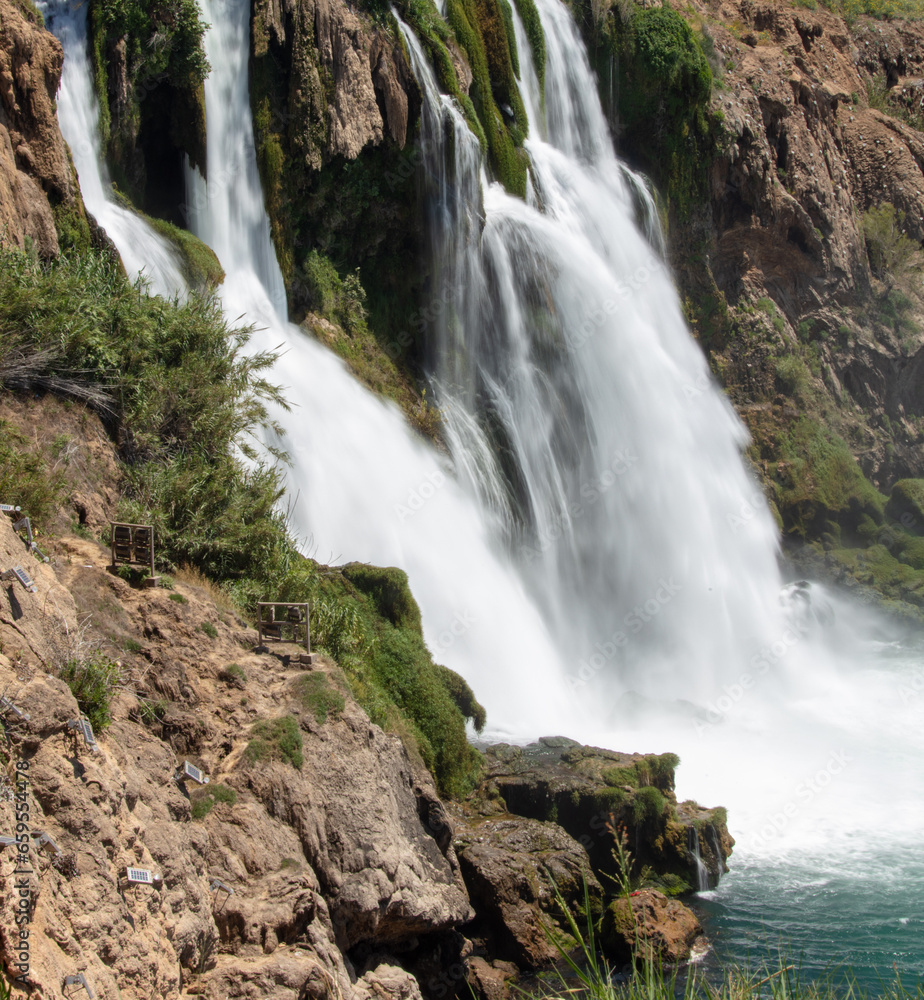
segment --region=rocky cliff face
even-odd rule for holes
[[[53,562],[38,562],[4,515],[0,517],[0,571],[20,565],[35,582],[35,593],[15,579],[4,580],[0,611],[0,688],[9,700],[0,709],[6,740],[0,777],[0,836],[15,836],[18,786],[21,829],[33,835],[28,853],[5,847],[10,871],[18,855],[24,881],[0,884],[0,957],[9,976],[24,975],[36,997],[60,997],[65,977],[82,973],[103,1000],[197,995],[218,1000],[290,1000],[337,995],[356,1000],[470,995],[500,998],[525,971],[547,967],[559,957],[547,934],[564,923],[556,895],[578,913],[588,886],[593,920],[601,918],[608,895],[596,875],[612,868],[613,825],[627,808],[633,819],[634,872],[649,880],[688,866],[690,830],[717,823],[716,857],[702,856],[718,872],[732,844],[719,814],[672,803],[673,761],[611,753],[552,738],[525,750],[502,746],[490,750],[485,780],[467,803],[442,804],[430,775],[400,741],[374,724],[352,698],[340,668],[323,655],[308,669],[295,646],[257,647],[256,637],[216,589],[194,573],[180,573],[167,589],[138,589],[108,570],[109,552],[85,534],[42,540]],[[646,888],[633,902],[644,947],[660,962],[681,962],[698,946],[702,928],[683,905]],[[101,527],[110,498],[91,487],[75,499],[86,526]],[[614,960],[632,956],[618,908],[603,922]],[[21,945],[16,918],[21,897],[28,900],[28,950]],[[649,782],[658,808],[641,815],[639,780]],[[94,745],[72,725],[84,711],[96,724]],[[152,872],[152,885],[127,881],[128,866]],[[205,786],[181,774],[186,761],[209,776]]]
[[[5,583],[0,622],[0,683],[20,712],[5,711],[7,777],[14,782],[16,761],[28,772],[29,828],[49,834],[56,845],[30,853],[32,901],[29,977],[39,997],[59,997],[65,976],[84,971],[99,997],[174,997],[194,991],[214,998],[322,996],[419,995],[414,980],[389,953],[418,948],[465,922],[472,913],[450,842],[437,840],[425,821],[438,802],[430,775],[414,768],[399,739],[381,732],[349,698],[338,697],[324,716],[299,693],[299,680],[311,675],[327,690],[341,690],[334,664],[323,662],[309,674],[292,659],[252,653],[254,635],[194,586],[137,591],[104,570],[105,554],[96,543],[73,538],[57,548],[56,570],[31,558],[5,516],[0,523],[0,562],[25,565],[38,587],[32,595],[17,582]],[[118,685],[109,728],[99,733],[96,751],[67,725],[80,714],[74,695],[56,674],[68,662],[99,662],[71,592],[81,605],[105,606],[124,634],[135,636],[118,661]],[[297,721],[303,759],[299,768],[270,749],[248,753],[256,721],[290,716]],[[16,894],[4,880],[0,939],[7,971],[16,967]],[[187,759],[211,776],[207,786],[175,781],[175,771]],[[124,870],[131,864],[161,877],[155,886],[127,884]],[[16,830],[12,802],[3,802],[3,834]],[[212,886],[215,877],[235,892]]]
[[[784,320],[781,332],[769,325],[746,346],[712,343],[719,369],[742,404],[769,401],[756,373],[768,374],[767,353],[796,353],[793,346],[812,349],[810,368],[820,390],[840,408],[845,425],[863,423],[866,429],[853,437],[855,452],[872,481],[886,488],[899,477],[922,474],[918,420],[922,404],[916,376],[923,359],[919,322],[920,304],[915,293],[897,305],[908,321],[896,323],[888,289],[871,270],[862,214],[883,205],[894,206],[904,233],[918,245],[924,237],[924,133],[919,132],[924,31],[917,24],[863,21],[851,27],[829,11],[746,1],[696,5],[694,18],[711,39],[719,72],[712,105],[724,115],[725,145],[710,167],[709,202],[676,227],[675,262],[704,333],[720,311],[720,296],[739,311],[767,299],[774,304],[763,310]],[[755,327],[745,315],[741,328]]]
[[[58,239],[53,208],[73,209],[79,197],[66,146],[58,126],[54,102],[63,64],[63,53],[57,40],[45,30],[31,5],[19,4],[12,0],[0,0],[0,241],[24,248],[29,241],[44,258],[58,253]]]

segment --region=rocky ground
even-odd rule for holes
[[[34,844],[26,863],[30,905],[28,977],[33,997],[61,998],[65,977],[82,972],[103,1000],[197,995],[210,998],[441,997],[474,988],[479,996],[502,998],[521,975],[556,961],[547,930],[563,924],[554,888],[577,910],[586,884],[613,962],[627,962],[634,924],[613,900],[610,824],[633,805],[650,759],[585,748],[565,739],[547,739],[531,748],[495,747],[487,751],[485,780],[468,802],[443,804],[428,773],[411,759],[399,738],[376,727],[355,703],[336,664],[322,655],[306,666],[294,646],[257,647],[257,635],[214,588],[192,573],[179,574],[163,588],[136,587],[108,570],[109,553],[87,530],[42,540],[52,562],[35,559],[5,514],[0,520],[0,569],[20,564],[35,582],[36,593],[5,580],[0,608],[0,689],[15,707],[4,710],[4,800],[0,805],[0,835],[16,832],[13,792],[17,773],[27,773],[28,830],[49,834],[52,844]],[[673,767],[649,778],[663,790],[663,809],[633,833],[631,849],[664,871],[689,869],[688,839],[694,826],[721,854],[702,853],[716,877],[731,847],[722,815],[676,805],[672,798]],[[686,907],[651,888],[630,899],[644,938],[664,961],[681,961],[700,945],[701,928]],[[80,677],[104,663],[110,666],[111,725],[97,728],[95,750],[69,726],[81,709],[62,673]],[[8,845],[0,859],[0,951],[8,976],[17,975],[15,848]],[[659,865],[650,844],[659,831],[674,830],[679,851]],[[96,528],[107,503],[97,492],[78,501]],[[126,866],[144,867],[160,878],[153,886],[127,884]],[[260,729],[276,720],[290,720],[296,736],[287,743]],[[209,775],[206,787],[174,776],[186,760]],[[555,800],[576,804],[555,822]]]

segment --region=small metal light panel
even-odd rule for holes
[[[218,878],[213,878],[211,882],[211,891],[221,890],[225,891],[229,895],[233,895],[235,892],[234,888],[229,886]]]
[[[86,717],[80,715],[79,719],[68,721],[68,727],[72,729],[77,729],[83,735],[85,742],[94,752],[99,750],[91,724]]]
[[[87,981],[84,973],[81,973],[65,977],[65,985],[75,985],[82,986],[86,991],[90,1000],[96,1000],[96,995]]]
[[[31,578],[21,566],[15,566],[3,573],[1,578],[4,580],[10,580],[15,579],[19,581],[26,590],[32,593],[37,593],[37,588],[34,582]]]
[[[126,880],[132,884],[153,885],[160,881],[160,876],[153,874],[150,870],[128,866],[126,869]]]
[[[182,767],[177,773],[176,780],[182,781],[188,778],[201,785],[209,784],[209,778],[198,768],[193,765],[188,761],[184,761]]]

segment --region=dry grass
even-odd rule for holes
[[[236,616],[240,615],[240,610],[228,592],[218,584],[208,578],[195,567],[188,564],[182,564],[173,575],[175,581],[191,588],[197,589],[202,592],[203,598],[211,601],[222,614]]]

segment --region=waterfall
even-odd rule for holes
[[[37,0],[36,5],[43,15],[47,26],[61,42],[64,52],[64,64],[57,102],[59,126],[71,152],[85,206],[116,245],[127,272],[133,280],[140,275],[150,283],[151,292],[170,298],[186,292],[186,285],[175,250],[169,242],[157,233],[136,213],[118,204],[114,199],[101,151],[99,133],[99,110],[93,86],[93,75],[87,52],[87,4],[73,0]]]
[[[627,689],[660,700],[667,682],[674,698],[696,700],[739,671],[777,626],[775,529],[757,485],[746,475],[741,456],[747,436],[688,334],[668,269],[636,221],[636,207],[648,197],[643,184],[616,161],[585,53],[570,16],[558,0],[538,4],[548,45],[545,100],[515,11],[524,100],[534,122],[528,146],[536,205],[511,197],[496,183],[483,188],[479,147],[448,97],[441,95],[414,33],[402,28],[424,96],[423,141],[433,214],[431,258],[439,264],[432,296],[442,304],[431,332],[433,381],[460,479],[492,516],[522,576],[570,660],[565,667],[573,688],[593,678],[595,691]],[[742,531],[738,514],[746,505],[752,514]]]
[[[690,854],[695,866],[697,875],[697,891],[703,892],[709,889],[709,871],[702,859],[699,836],[699,832],[695,826],[689,827],[689,848]],[[717,853],[716,858],[720,861],[722,855]]]
[[[809,922],[803,943],[817,942],[822,967],[833,953],[822,919],[856,925],[854,895],[885,924],[893,915],[881,885],[899,880],[912,912],[924,893],[917,843],[924,816],[921,652],[900,642],[871,642],[873,616],[821,588],[792,587],[779,607],[775,532],[759,490],[740,461],[747,437],[686,330],[661,250],[656,215],[644,184],[615,159],[584,50],[560,0],[537,0],[549,51],[544,96],[514,9],[531,165],[527,202],[512,198],[486,178],[480,149],[451,99],[441,93],[412,33],[403,30],[424,97],[425,185],[431,255],[438,264],[431,293],[430,368],[452,458],[444,458],[409,432],[398,410],[364,390],[333,355],[286,320],[284,287],[274,254],[257,172],[247,89],[249,0],[202,0],[212,73],[207,82],[209,182],[189,173],[189,208],[196,232],[215,249],[228,275],[221,294],[229,318],[257,324],[253,349],[282,348],[275,372],[294,408],[280,417],[288,432],[290,521],[309,552],[330,563],[355,559],[404,568],[422,609],[425,636],[436,659],[464,675],[487,708],[492,733],[524,738],[555,732],[623,750],[680,752],[682,796],[728,805],[735,836],[734,875],[707,895],[752,906],[757,930],[772,913],[785,929],[797,911]],[[86,203],[113,239],[132,275],[142,270],[167,295],[180,286],[174,257],[139,218],[108,201],[86,47],[85,5],[46,0],[41,6],[67,53],[58,114],[78,169]],[[819,878],[834,886],[835,911],[823,918],[801,889]],[[913,925],[901,939],[908,955],[922,954]]]

